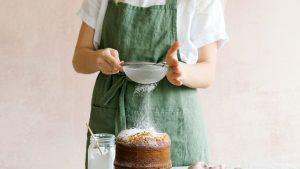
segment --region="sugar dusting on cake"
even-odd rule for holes
[[[139,135],[149,133],[147,134],[154,135],[158,133],[156,133],[154,128],[143,129],[135,128],[130,128],[132,129],[128,129],[121,131],[119,135],[118,134],[118,139],[127,140],[128,140],[133,137]]]
[[[155,132],[154,128],[144,129],[130,128],[132,129],[128,129],[121,131],[117,138],[117,141],[126,144],[130,145],[134,145],[138,146],[141,145],[158,146],[168,144],[170,144],[170,140],[168,135],[165,133],[163,133]]]

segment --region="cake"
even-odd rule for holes
[[[169,169],[173,166],[170,157],[170,148],[171,142],[169,136],[165,133],[158,133],[150,129],[137,129],[133,128],[124,130],[117,136],[116,143],[116,154],[115,158],[114,165],[116,169]]]

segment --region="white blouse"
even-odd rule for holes
[[[191,64],[195,64],[198,59],[198,49],[208,44],[213,42],[217,42],[219,48],[227,41],[228,37],[225,28],[224,16],[223,12],[223,8],[221,0],[177,0],[177,31],[178,39],[181,45],[180,50],[181,59],[185,62]],[[84,0],[78,14],[83,21],[91,27],[95,29],[94,42],[95,49],[99,49],[100,42],[103,22],[109,0]],[[161,5],[165,4],[166,0],[121,0],[121,1],[135,6],[148,7],[154,5]]]

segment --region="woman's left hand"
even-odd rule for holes
[[[182,70],[184,65],[183,64],[183,63],[178,60],[177,55],[178,50],[180,46],[179,42],[177,41],[176,41],[169,50],[166,56],[166,62],[169,66],[169,69],[167,74],[167,78],[170,83],[174,85],[179,86],[183,85],[183,77]]]

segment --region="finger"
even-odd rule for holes
[[[98,64],[101,71],[104,72],[110,72],[111,71],[115,69],[109,64],[111,63],[109,63],[105,60],[103,60]]]
[[[102,71],[102,73],[108,75],[112,75],[118,73],[118,70],[117,72],[115,71]]]
[[[119,70],[114,69],[114,68],[109,65],[110,66],[106,66],[106,67],[101,69],[101,73],[102,72],[104,73],[102,74],[111,75],[119,73]]]
[[[120,61],[119,61],[111,55],[107,55],[109,56],[103,58],[113,67],[118,70],[121,70],[122,69],[120,65]]]
[[[168,72],[172,74],[173,77],[173,74],[177,76],[181,76],[182,75],[182,71],[180,70],[179,66],[173,66],[175,67],[170,67],[168,71]]]
[[[178,41],[176,41],[169,50],[166,57],[166,61],[169,66],[177,66],[179,62],[177,57],[177,53],[180,46]]]
[[[120,64],[118,51],[114,49],[109,48],[105,48],[107,49],[101,50],[102,55],[101,53],[102,57],[100,58],[103,60],[106,60],[112,67],[116,67],[114,68],[120,70],[121,68],[122,67],[118,64]]]
[[[124,72],[123,66],[121,66],[121,70],[119,71]],[[121,61],[120,64],[121,65],[125,62],[123,61]]]
[[[175,41],[169,50],[167,54],[168,55],[176,55],[178,50],[180,47],[179,41],[176,41],[176,43]]]
[[[119,52],[118,51],[114,49],[110,49],[110,53],[119,63],[120,61],[119,56]]]
[[[109,57],[109,52],[106,48],[105,50],[99,51],[99,56],[97,58],[97,63],[98,67],[101,67],[103,72],[103,68],[105,72],[105,70],[110,70],[110,66],[111,67],[109,62],[107,62],[105,58]]]
[[[178,74],[182,74],[182,73],[178,66],[174,67],[171,68],[171,69],[173,73]]]
[[[167,78],[168,77],[173,80],[173,79],[180,78],[181,78],[182,74],[181,72],[174,72],[174,70],[170,69],[167,74]]]
[[[180,86],[182,85],[182,82],[178,80],[174,79],[173,81],[173,85]]]
[[[172,73],[173,74],[169,74],[168,77],[169,83],[170,81],[173,85],[180,86],[183,84],[181,78],[181,76],[176,76]]]
[[[181,86],[182,84],[181,78],[178,78],[174,79],[174,80],[178,86]]]
[[[166,55],[166,62],[171,68],[176,67],[179,65],[179,60],[178,62],[177,56],[168,55],[167,57]]]
[[[173,72],[174,76],[177,77],[181,77],[182,75],[182,73],[180,72]]]
[[[123,69],[122,68],[121,64],[120,66],[121,61],[120,63],[119,52],[118,51],[114,49],[110,49],[109,52],[110,50],[110,55],[114,58],[116,62],[115,61],[116,65],[114,65],[115,68],[119,70]]]
[[[170,70],[170,72],[169,76],[171,76],[177,78],[182,76],[182,73],[180,71]]]

